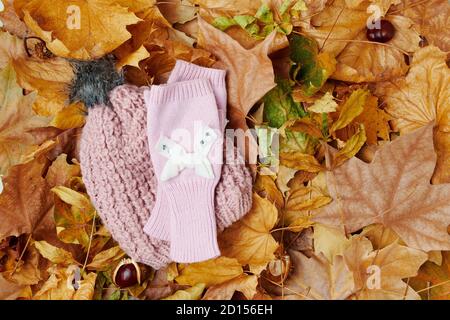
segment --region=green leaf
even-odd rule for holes
[[[281,5],[279,9],[280,16],[281,15],[283,15],[288,12],[289,8],[291,7],[292,1],[293,0],[285,0]]]
[[[289,129],[285,129],[285,137],[281,137],[280,142],[280,152],[299,152],[307,154],[313,154],[316,146],[319,140],[303,132],[295,132]]]
[[[121,296],[121,291],[119,290],[114,291],[111,295],[110,295],[108,299],[111,300],[120,300]]]
[[[246,27],[252,24],[256,21],[256,18],[252,16],[248,15],[238,15],[234,17],[234,20],[238,25],[244,29],[248,28]]]
[[[259,31],[260,33],[260,28],[256,22],[254,22],[246,27],[245,30],[253,37],[258,37]]]
[[[215,18],[215,19],[212,24],[215,27],[221,30],[222,31],[224,31],[230,27],[236,25],[238,25],[237,21],[236,21],[232,18],[222,16]]]
[[[266,94],[263,99],[264,101],[264,118],[268,123],[270,127],[279,128],[287,121],[305,116],[306,113],[301,105],[293,100],[291,93],[293,92],[288,80],[277,80],[277,86]]]
[[[320,90],[320,89],[335,70],[336,64],[336,60],[327,53],[319,53],[319,49],[316,41],[312,39],[296,34],[291,37],[290,41],[292,68],[291,66],[290,74],[292,79],[301,86],[301,88],[306,96],[311,96]]]
[[[308,9],[304,1],[305,0],[298,0],[294,5],[292,8],[292,10],[299,11],[307,11]]]
[[[260,21],[265,24],[272,24],[274,23],[274,19],[273,14],[270,8],[267,4],[262,4],[255,15],[256,18]]]

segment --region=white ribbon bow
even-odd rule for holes
[[[218,137],[215,131],[211,128],[203,125],[195,136],[194,147],[194,153],[189,153],[180,145],[174,141],[166,137],[162,136],[159,140],[156,146],[158,153],[167,158],[168,159],[161,173],[160,180],[165,181],[177,176],[186,168],[194,169],[195,173],[199,176],[210,179],[214,179],[214,173],[210,162],[208,156],[212,146]]]

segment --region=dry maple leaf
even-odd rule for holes
[[[370,164],[365,163],[357,158],[352,158],[339,168],[327,173],[327,180],[330,193],[334,200],[331,204],[321,210],[312,220],[325,224],[345,227],[346,232],[354,232],[365,226],[375,223],[380,223],[394,230],[408,246],[426,251],[435,250],[450,250],[450,236],[447,232],[447,227],[450,223],[450,185],[431,185],[430,181],[436,162],[436,155],[433,148],[432,139],[433,125],[429,125],[410,134],[402,136],[391,143],[385,145],[378,150],[373,160]]]
[[[424,126],[431,122],[435,122],[436,128],[434,137],[435,141],[435,148],[438,155],[437,166],[433,178],[433,183],[441,183],[450,182],[450,71],[446,63],[446,54],[433,45],[421,49],[414,55],[411,69],[406,77],[390,83],[383,83],[378,86],[377,93],[382,96],[387,105],[386,111],[394,117],[394,128],[402,133],[407,133]]]
[[[355,82],[372,82],[381,81],[394,78],[404,74],[408,71],[408,66],[405,61],[404,52],[411,53],[419,49],[420,37],[418,33],[412,29],[412,22],[410,19],[400,16],[389,15],[385,18],[392,23],[397,31],[393,39],[388,42],[387,45],[380,45],[373,42],[368,44],[365,29],[355,36],[354,40],[364,42],[358,43],[349,43],[337,58],[337,68],[332,78],[339,80]]]
[[[254,265],[263,265],[274,259],[274,251],[278,248],[278,244],[272,236],[271,231],[278,219],[278,212],[275,206],[268,200],[260,197],[257,193],[253,193],[253,206],[249,213],[242,219],[232,225],[219,235],[219,244],[222,255],[229,257],[235,258],[243,265],[247,264]]]
[[[421,267],[417,276],[411,279],[410,284],[414,289],[421,291],[421,295],[423,299],[438,300],[450,300],[450,252],[442,252],[443,258],[440,265],[430,261],[428,261]]]
[[[1,287],[0,294],[0,300],[14,300],[18,298],[16,297],[19,297],[21,293],[24,288],[24,286],[16,284],[16,283],[6,280],[1,274],[0,276],[0,289]]]
[[[76,0],[68,2],[64,1],[57,2],[50,0],[33,0],[26,3],[21,9],[24,15],[24,21],[32,31],[47,43],[47,47],[55,54],[62,57],[68,57],[78,59],[89,59],[98,58],[112,51],[132,36],[127,30],[126,26],[136,24],[139,20],[134,13],[127,8],[132,6],[133,1],[107,0],[96,0],[84,1]]]
[[[192,46],[194,39],[190,38],[185,34],[173,28],[171,24],[164,17],[156,6],[147,9],[137,14],[142,21],[135,25],[129,26],[128,29],[133,37],[113,52],[119,58],[118,67],[127,66],[126,70],[127,80],[137,85],[146,85],[154,83],[164,83],[167,79],[167,75],[172,69],[175,64],[176,59],[182,59],[204,66],[211,66],[215,61],[210,53],[205,50],[199,49]]]
[[[257,291],[258,279],[256,275],[248,275],[244,274],[237,277],[227,281],[221,284],[210,287],[206,292],[202,299],[203,300],[230,300],[233,296],[236,291],[240,292],[245,296],[247,300],[252,300]]]
[[[37,91],[38,94],[33,106],[34,110],[40,115],[44,116],[55,115],[67,105],[68,95],[68,87],[73,78],[74,74],[71,64],[66,60],[58,57],[43,59],[32,56],[30,58],[25,51],[23,40],[13,36],[6,32],[0,32],[0,68],[4,68],[10,62],[17,75],[17,82],[25,89],[31,91]]]
[[[403,53],[416,51],[419,47],[420,38],[417,32],[411,28],[412,22],[408,18],[389,14],[383,17],[393,23],[397,31],[393,39],[388,44],[381,44],[367,41],[366,34],[366,25],[372,14],[367,10],[372,3],[368,1],[357,1],[335,0],[322,11],[311,19],[311,24],[302,23],[301,25],[305,33],[315,38],[324,52],[330,53],[337,58],[337,68],[332,78],[340,80],[355,82],[368,82],[384,80],[403,75],[408,72]],[[389,8],[395,1],[373,1],[382,8]],[[387,12],[381,11],[382,16]]]
[[[50,276],[40,289],[33,297],[34,300],[91,300],[94,294],[94,290],[97,274],[95,273],[87,273],[82,275],[82,279],[78,280],[79,287],[76,291],[73,285],[68,285],[68,283],[72,283],[75,277],[76,268],[74,266],[70,266],[66,269],[56,265],[52,265],[48,270]]]
[[[235,259],[224,257],[223,256],[215,259],[212,259],[202,262],[190,264],[182,268],[180,275],[175,278],[176,282],[183,285],[194,285],[198,283],[204,283],[208,287],[220,284],[243,274],[243,269],[239,262]]]
[[[276,86],[274,79],[274,73],[272,63],[268,56],[269,50],[272,43],[275,38],[276,32],[272,33],[262,42],[252,49],[245,49],[240,44],[225,33],[216,28],[199,18],[199,45],[211,52],[220,60],[227,72],[228,99],[229,103],[228,116],[231,128],[236,128],[247,129],[246,116],[255,103],[265,95],[269,91]]]
[[[366,101],[363,112],[353,119],[353,121],[346,127],[337,131],[336,136],[340,139],[346,141],[358,131],[361,123],[362,125],[363,123],[367,139],[367,144],[372,145],[376,145],[379,138],[386,141],[389,140],[389,136],[390,128],[388,122],[391,118],[386,112],[378,107],[378,98],[374,96],[370,95]]]
[[[42,175],[46,167],[46,162],[42,157],[30,162],[10,168],[8,175],[4,180],[5,189],[0,196],[0,215],[2,219],[0,226],[0,240],[12,235],[17,236],[25,233],[29,234],[33,233],[35,239],[44,239],[50,235],[55,233],[55,228],[52,209],[53,201],[49,187]]]
[[[4,7],[3,11],[0,9],[0,27],[3,23],[3,28],[7,31],[22,38],[26,36],[28,32],[26,25],[20,19],[16,13],[13,4],[14,0],[4,0],[0,2],[0,8],[3,3]]]
[[[196,15],[198,9],[188,0],[157,0],[158,7],[161,12],[169,22],[173,24],[178,23],[183,24],[194,19]]]
[[[409,18],[413,21],[414,26],[421,35],[425,37],[428,43],[438,47],[445,52],[450,52],[450,6],[447,0],[431,0],[427,1],[419,0],[400,0],[401,4],[397,6],[393,7],[393,11],[403,15]]]
[[[427,259],[427,254],[419,250],[393,243],[382,249],[373,251],[372,244],[367,238],[357,236],[352,239],[352,244],[344,251],[344,258],[348,267],[353,273],[355,281],[356,291],[355,295],[357,299],[370,300],[376,300],[387,299],[391,300],[412,299],[419,299],[418,294],[401,279],[416,276],[418,269]]]
[[[332,264],[322,255],[314,255],[309,258],[298,251],[290,250],[289,253],[294,267],[285,283],[279,288],[275,289],[275,293],[285,299],[308,300],[342,300],[347,298],[354,292],[354,284],[353,275],[345,264],[342,256],[336,256]]]
[[[17,85],[16,80],[16,75],[11,66],[8,66],[0,72],[0,170],[0,174],[4,175],[11,166],[22,162],[25,155],[35,149],[37,145],[54,136],[55,131],[50,128],[46,128],[49,122],[49,119],[37,116],[32,109],[32,104],[35,98],[35,94],[30,94],[24,97],[22,88]]]

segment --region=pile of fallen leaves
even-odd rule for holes
[[[450,45],[450,7],[447,0],[286,0],[255,1],[233,0],[119,0],[99,1],[2,0],[0,54],[0,299],[421,299],[450,299],[450,75],[448,64]],[[160,271],[141,265],[142,283],[122,290],[114,284],[113,271],[125,255],[98,218],[84,187],[78,160],[78,144],[87,112],[82,103],[68,104],[68,87],[74,75],[68,59],[94,60],[111,53],[117,58],[117,68],[124,70],[128,82],[139,86],[164,82],[178,58],[204,66],[225,68],[228,72],[229,111],[230,129],[265,128],[279,129],[279,156],[262,159],[253,169],[255,176],[253,207],[246,216],[219,235],[222,257],[200,263],[185,265],[175,263]],[[386,43],[367,41],[367,23],[376,12],[395,27],[395,36]],[[276,161],[277,172],[268,170]]]

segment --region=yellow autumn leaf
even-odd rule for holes
[[[414,54],[411,67],[406,77],[392,82],[378,84],[377,92],[387,105],[386,110],[394,119],[394,129],[404,134],[408,133],[434,122],[436,127],[434,138],[435,149],[438,156],[435,172],[432,179],[433,183],[443,183],[450,182],[450,70],[446,63],[447,53],[443,52],[438,48],[433,46],[429,46],[419,50]]]
[[[308,107],[308,111],[310,111],[316,113],[326,113],[335,112],[338,105],[335,101],[334,98],[331,93],[327,92],[319,99],[315,101],[312,105]]]
[[[117,68],[122,68],[125,66],[132,66],[137,68],[141,68],[139,66],[139,62],[146,59],[150,57],[150,54],[144,46],[145,45],[141,45],[138,49],[130,54],[125,56],[120,60],[117,63]]]
[[[56,247],[52,245],[45,241],[35,241],[34,245],[41,255],[45,258],[56,264],[70,265],[71,264],[76,263],[71,253],[61,248]]]
[[[274,251],[278,248],[278,244],[272,236],[271,231],[274,227],[278,218],[278,212],[275,206],[269,200],[265,199],[254,193],[253,196],[253,206],[249,213],[242,219],[225,230],[219,237],[219,243],[222,255],[237,259],[243,265],[247,264],[254,265],[262,265],[274,259]]]
[[[82,103],[74,103],[66,107],[57,113],[50,124],[52,126],[64,130],[75,128],[79,128],[84,126],[86,119],[87,111],[85,107]]]
[[[366,141],[366,136],[364,126],[360,125],[359,131],[347,141],[342,149],[341,149],[334,155],[333,164],[334,167],[340,166],[343,163],[357,154]]]
[[[94,293],[97,274],[92,272],[84,276],[83,280],[80,280],[78,283],[79,286],[74,295],[72,299],[73,300],[92,300]]]
[[[177,291],[173,294],[167,297],[162,299],[163,300],[199,300],[205,288],[205,284],[201,283],[198,283],[190,288],[183,290],[179,290]]]
[[[367,142],[368,145],[377,145],[379,138],[387,142],[390,138],[389,134],[390,130],[389,122],[392,118],[382,109],[378,105],[378,98],[372,95],[367,98],[364,108],[364,111],[358,116],[348,125],[346,127],[335,132],[336,137],[344,141],[346,141],[360,130],[360,125],[363,124],[366,132]]]
[[[187,265],[181,270],[180,274],[175,279],[177,283],[184,285],[194,285],[198,283],[204,283],[206,287],[208,287],[222,283],[242,274],[243,270],[239,262],[235,259],[222,256],[215,259],[211,259],[206,261]]]
[[[290,152],[284,152],[279,154],[280,160],[280,164],[287,167],[298,170],[301,170],[309,172],[319,172],[324,170],[324,169],[313,155],[306,154],[296,151]]]
[[[132,36],[125,27],[135,24],[141,20],[129,9],[135,1],[105,0],[92,0],[88,1],[76,0],[55,2],[51,0],[33,0],[28,2],[21,8],[24,15],[24,20],[28,27],[38,36],[46,42],[48,48],[55,54],[62,57],[81,59],[89,59],[98,58],[114,50]]]
[[[343,255],[346,248],[350,246],[351,241],[346,237],[343,231],[337,228],[323,225],[321,224],[314,224],[314,250],[316,255],[319,255],[321,253],[329,260],[327,261],[333,262],[334,257],[338,255]]]
[[[62,186],[58,186],[51,189],[51,191],[55,193],[60,199],[66,203],[76,207],[80,209],[83,209],[88,211],[93,209],[93,207],[90,201],[85,195],[66,187]]]
[[[369,90],[359,89],[354,91],[353,91],[349,98],[345,102],[341,107],[339,111],[339,117],[333,124],[330,130],[331,132],[335,132],[336,130],[341,129],[345,127],[352,122],[354,118],[355,118],[363,112],[366,101],[369,95]]]
[[[104,271],[110,269],[113,265],[113,264],[117,262],[125,256],[125,254],[119,246],[116,246],[109,249],[102,251],[94,256],[93,260],[87,265],[87,269],[99,271]]]
[[[54,135],[54,130],[47,128],[49,119],[42,117],[36,115],[32,108],[33,102],[37,94],[33,93],[27,95],[23,95],[23,89],[17,85],[17,81],[16,74],[11,65],[7,65],[4,69],[0,71],[0,174],[5,175],[11,166],[22,163],[26,155],[36,150],[38,145]],[[38,129],[41,134],[33,134]]]
[[[281,193],[272,177],[267,175],[258,175],[254,186],[254,190],[266,198],[277,206],[277,208],[282,208],[284,205],[284,198],[282,193]]]
[[[236,291],[241,292],[249,301],[253,298],[257,291],[256,289],[258,284],[258,277],[255,275],[250,275],[242,274],[242,275],[215,286],[210,287],[206,292],[202,300],[230,300]]]
[[[50,116],[55,115],[66,106],[68,99],[68,87],[73,78],[74,74],[71,64],[67,60],[57,57],[49,59],[41,59],[33,57],[23,56],[12,59],[12,65],[17,74],[18,82],[22,87],[28,90],[37,92],[37,98],[33,105],[34,112],[42,116]]]

